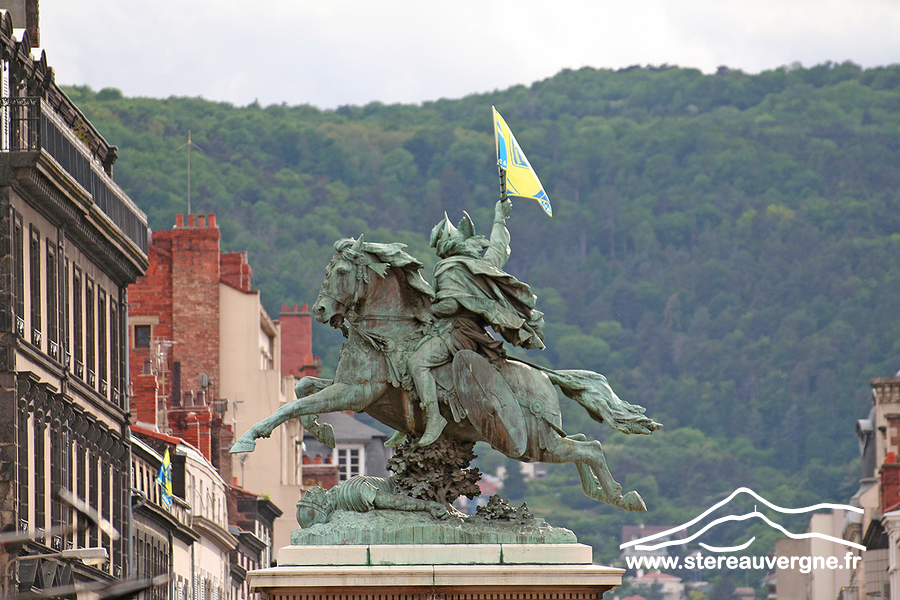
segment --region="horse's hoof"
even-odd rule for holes
[[[407,434],[399,431],[395,431],[395,432],[384,444],[385,447],[390,448],[396,447],[404,443],[407,439]]]
[[[319,424],[319,425],[310,431],[316,439],[331,448],[335,448],[336,445],[333,427],[329,424]]]
[[[233,444],[230,450],[232,454],[253,452],[257,443],[253,440],[242,437]]]
[[[648,512],[645,503],[637,491],[630,491],[622,496],[618,497],[614,503],[614,505],[629,511],[638,512]]]

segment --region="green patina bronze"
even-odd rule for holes
[[[576,463],[584,492],[590,497],[632,511],[647,509],[636,491],[625,493],[609,472],[600,443],[581,434],[567,435],[563,429],[555,385],[583,407],[592,418],[625,433],[648,434],[662,426],[644,415],[644,409],[619,399],[602,375],[587,370],[552,370],[506,356],[501,341],[494,339],[485,329],[489,326],[509,343],[525,348],[543,348],[543,315],[536,308],[530,287],[501,270],[509,256],[509,234],[504,224],[512,204],[507,200],[497,203],[490,239],[476,235],[471,219],[466,214],[457,228],[447,218],[433,228],[431,242],[440,259],[435,268],[433,289],[420,275],[422,264],[404,251],[403,243],[380,244],[346,238],[338,241],[312,312],[317,320],[343,330],[349,341],[343,346],[334,380],[304,378],[295,387],[296,399],[255,425],[233,445],[231,452],[249,452],[255,448],[255,439],[269,436],[275,427],[299,416],[307,429],[321,441],[334,446],[333,432],[330,425],[316,422],[318,413],[351,410],[367,413],[398,432],[389,442],[431,450],[429,459],[417,461],[437,473],[448,464],[449,448],[470,449],[475,441],[484,441],[511,458],[525,462]],[[418,519],[434,519],[439,511],[426,502],[429,486],[410,481],[410,475],[396,472],[388,483],[355,484],[361,492],[372,488],[379,492],[358,507],[420,512]],[[447,506],[456,496],[449,492],[432,493],[428,501]],[[370,519],[382,510],[368,510],[358,514]],[[448,523],[435,520],[436,528]]]

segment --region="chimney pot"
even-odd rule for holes
[[[205,215],[198,215],[197,218],[197,226],[200,227],[205,227],[206,225]]]
[[[216,216],[213,212],[208,215],[208,226],[212,228],[212,227],[216,227]]]
[[[188,217],[187,226],[190,227],[194,227],[195,225],[195,215],[193,214],[189,214]]]
[[[175,226],[178,227],[183,227],[184,225],[184,215],[182,214],[177,214],[176,217],[176,222]]]

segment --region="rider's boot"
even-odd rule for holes
[[[440,414],[438,402],[434,400],[423,406],[426,418],[426,429],[419,441],[419,446],[426,446],[431,444],[438,439],[447,423],[446,419]]]

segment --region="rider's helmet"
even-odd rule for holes
[[[464,255],[477,256],[488,245],[487,238],[475,234],[474,222],[465,210],[458,228],[454,226],[445,212],[444,219],[434,226],[431,233],[430,242],[431,247],[435,248],[438,255],[442,258],[455,255]]]

